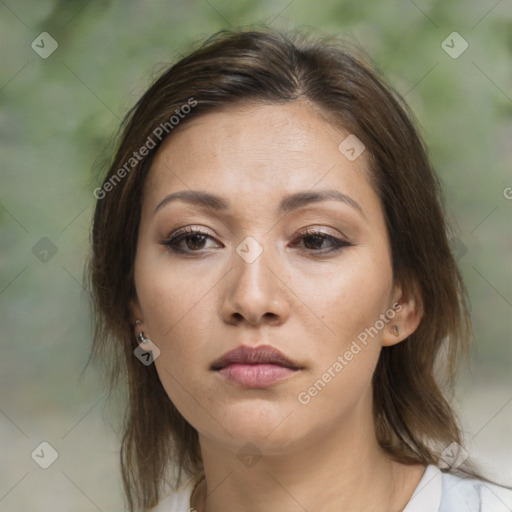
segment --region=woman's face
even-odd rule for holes
[[[216,442],[235,452],[249,441],[270,454],[320,440],[329,430],[350,427],[373,428],[371,379],[383,344],[394,344],[408,334],[392,335],[392,327],[400,316],[400,290],[393,285],[390,249],[381,205],[367,178],[366,151],[354,159],[361,148],[350,139],[338,147],[349,134],[331,126],[315,109],[300,101],[279,105],[259,105],[203,115],[179,128],[158,151],[145,185],[135,267],[136,300],[131,303],[133,318],[143,320],[139,327],[161,351],[155,362],[159,377],[170,399],[191,425],[197,429],[203,442]],[[222,360],[226,353],[243,346],[242,350]],[[269,347],[281,352],[288,361],[282,360]]]

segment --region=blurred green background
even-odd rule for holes
[[[0,296],[2,333],[0,365],[0,511],[114,511],[123,509],[118,464],[118,440],[113,428],[117,423],[95,367],[82,374],[90,350],[91,328],[87,294],[81,286],[94,199],[92,193],[111,154],[113,134],[122,117],[160,71],[218,29],[268,25],[281,29],[307,28],[318,34],[337,34],[364,49],[395,89],[402,94],[415,112],[445,190],[447,210],[455,227],[453,247],[469,291],[476,341],[473,351],[473,369],[461,372],[456,401],[471,452],[490,474],[510,483],[512,479],[512,321],[511,255],[512,251],[512,141],[511,0],[451,1],[402,0],[393,2],[332,0],[255,0],[91,1],[73,0],[48,1],[0,0],[0,26],[2,59],[0,85],[1,181],[0,206],[1,244]],[[45,440],[57,451],[58,459],[46,470],[38,464],[51,461],[51,450],[38,446]],[[47,32],[59,45],[52,54],[52,40],[42,32]]]

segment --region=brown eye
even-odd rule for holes
[[[310,235],[303,237],[304,244],[307,249],[321,249],[323,244],[327,239],[327,238],[322,236],[316,235]]]
[[[301,234],[298,240],[303,242],[304,247],[309,251],[321,253],[330,253],[341,250],[341,248],[351,246],[352,244],[329,234],[314,230],[310,230]]]
[[[187,248],[193,250],[197,250],[202,249],[207,238],[203,235],[194,234],[196,235],[189,235],[181,238],[181,241],[185,241],[185,244]]]
[[[161,242],[161,244],[169,247],[174,252],[184,254],[189,254],[200,251],[205,248],[205,245],[208,239],[214,240],[210,235],[206,233],[193,228],[187,229],[170,236],[167,240]]]

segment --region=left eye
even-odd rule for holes
[[[292,244],[294,247],[302,243],[306,251],[329,253],[341,250],[344,247],[351,246],[352,244],[329,234],[314,230],[310,230],[300,234]],[[188,229],[179,233],[160,243],[169,247],[172,252],[186,254],[196,253],[206,248],[205,245],[208,239],[214,240],[209,234],[195,229]],[[325,247],[326,242],[329,246]]]
[[[316,252],[334,252],[339,250],[344,247],[352,245],[352,244],[331,235],[315,230],[310,230],[301,234],[298,239],[304,243],[305,249]],[[325,241],[330,244],[330,248],[324,246]]]

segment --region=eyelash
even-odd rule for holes
[[[189,239],[194,236],[199,236],[207,238],[213,238],[209,234],[194,228],[184,228],[183,230],[179,231],[175,235],[171,235],[167,240],[160,242],[163,245],[168,247],[173,252],[179,254],[188,255],[196,253],[200,253],[201,250],[193,251],[186,251],[180,248],[179,245],[182,241]],[[305,249],[309,252],[324,254],[330,254],[338,252],[344,248],[354,245],[346,241],[320,231],[312,229],[308,229],[300,234],[296,239],[304,240],[305,239],[316,235],[322,239],[322,243],[326,240],[330,241],[334,246],[328,250]]]

